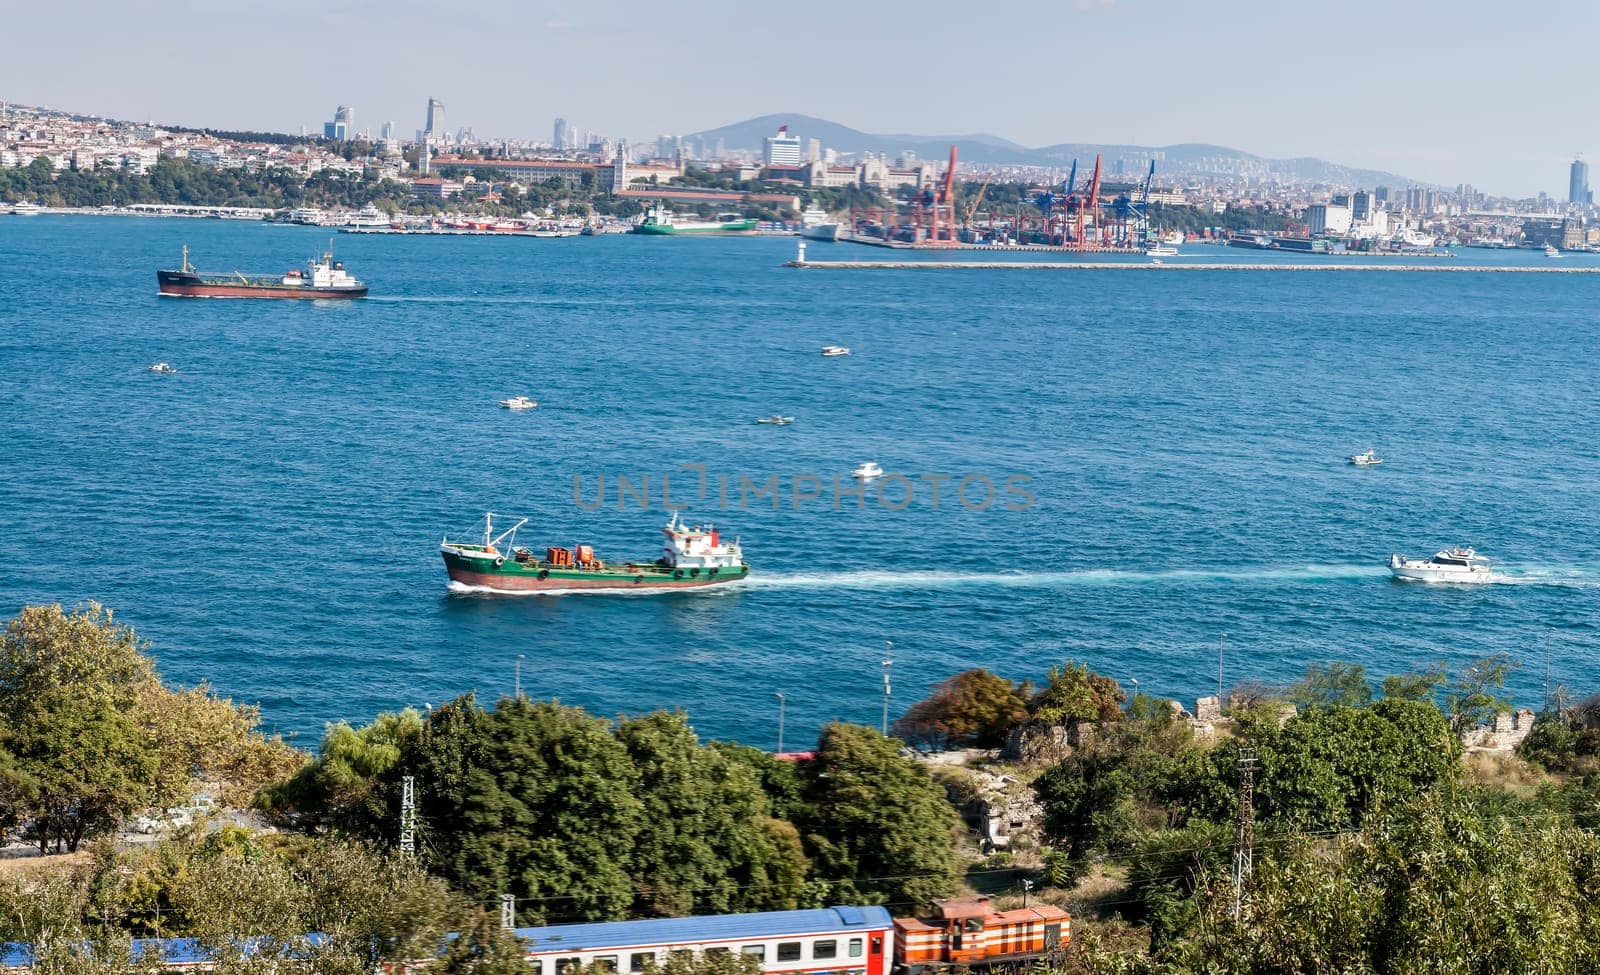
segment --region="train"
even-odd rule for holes
[[[931,975],[958,968],[976,970],[1012,968],[1060,956],[1070,942],[1070,915],[1049,904],[997,912],[987,896],[937,900],[928,916],[895,918],[882,906],[839,906],[817,909],[554,925],[514,929],[525,948],[530,975],[575,975],[587,971],[609,975],[642,975],[677,953],[755,956],[764,975]],[[136,955],[159,957],[167,970],[206,970],[213,966],[205,949],[194,939],[142,939],[133,943]],[[32,971],[33,953],[26,944],[0,947],[0,971]],[[426,959],[387,968],[394,973],[426,970]],[[325,940],[320,935],[307,935],[308,948]]]

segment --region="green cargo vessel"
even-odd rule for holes
[[[713,221],[702,221],[680,217],[664,207],[658,205],[650,209],[642,222],[634,227],[633,233],[649,235],[703,235],[749,233],[756,229],[758,221],[752,218],[743,218],[736,214],[723,214]]]
[[[542,556],[516,545],[516,533],[529,519],[522,519],[509,529],[495,534],[492,512],[485,517],[481,541],[460,542],[442,539],[440,550],[452,585],[473,590],[510,593],[557,592],[580,590],[644,590],[696,588],[743,580],[750,574],[738,540],[724,542],[715,526],[688,526],[681,523],[676,512],[661,530],[666,539],[661,557],[651,561],[609,563],[596,557],[591,545],[546,548]]]

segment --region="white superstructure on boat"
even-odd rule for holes
[[[1428,559],[1410,559],[1398,554],[1391,554],[1389,565],[1394,577],[1412,581],[1446,583],[1486,583],[1492,580],[1492,569],[1488,560],[1476,554],[1473,548],[1455,547],[1440,551]]]

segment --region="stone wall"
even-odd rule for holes
[[[1468,751],[1495,752],[1508,752],[1514,750],[1531,731],[1535,717],[1533,710],[1524,708],[1513,713],[1503,712],[1496,715],[1493,723],[1476,727],[1462,732],[1461,741]]]

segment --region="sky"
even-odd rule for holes
[[[801,4],[619,0],[585,4],[521,0],[314,0],[304,3],[227,0],[63,0],[12,4],[0,16],[0,99],[106,116],[220,128],[318,132],[339,103],[354,106],[358,129],[391,120],[408,136],[420,127],[428,96],[444,102],[450,127],[471,126],[479,137],[548,138],[557,114],[583,129],[633,139],[694,132],[766,113],[809,113],[866,131],[929,134],[989,132],[1033,147],[1067,141],[1159,145],[1203,141],[1272,157],[1313,156],[1451,186],[1465,182],[1494,194],[1566,196],[1567,165],[1576,153],[1600,163],[1593,50],[1600,39],[1600,4],[1592,0],[1542,0],[1516,5],[1490,0],[1352,0],[1334,5],[1275,0],[1015,0],[992,7],[967,0],[869,4],[822,0]]]

